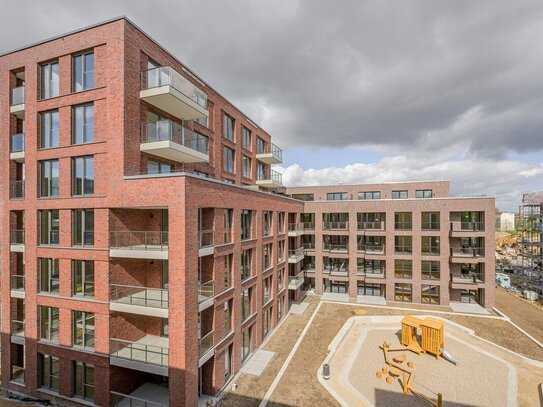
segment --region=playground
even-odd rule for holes
[[[330,346],[331,351],[326,361],[330,366],[330,380],[318,379],[340,404],[348,406],[355,405],[403,407],[444,406],[486,406],[505,407],[517,405],[517,371],[512,364],[498,356],[488,345],[483,348],[477,345],[469,330],[451,322],[419,315],[415,318],[394,316],[386,317],[354,317],[348,320]]]

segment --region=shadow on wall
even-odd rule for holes
[[[389,407],[428,407],[432,404],[422,398],[415,395],[408,395],[401,393],[379,389],[375,389],[375,406],[378,407],[384,406]],[[443,407],[476,407],[475,405],[453,402],[448,401],[443,398]],[[425,395],[433,398],[438,396],[429,391],[424,389],[416,389],[419,390]]]

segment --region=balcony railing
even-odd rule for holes
[[[133,305],[156,308],[168,308],[168,291],[165,289],[151,288],[139,286],[135,286],[115,284],[110,284],[110,297],[112,302]]]
[[[323,229],[326,230],[347,230],[348,228],[348,222],[346,221],[341,221],[337,222],[323,222]]]
[[[200,303],[205,301],[214,297],[215,293],[214,286],[214,281],[213,280],[203,283],[199,283],[198,288],[198,302]]]
[[[17,133],[19,134],[15,134],[11,135],[10,152],[12,153],[21,152],[25,150],[25,134],[23,133]]]
[[[199,340],[199,354],[201,358],[203,356],[212,349],[214,345],[214,331],[210,331],[210,332],[200,339]]]
[[[190,129],[185,127],[178,123],[171,120],[163,120],[159,121],[143,123],[141,127],[141,143],[149,143],[163,141],[171,141],[178,144],[192,149],[204,154],[208,154],[208,138]]]
[[[313,222],[303,222],[304,231],[305,230],[314,230],[315,228],[315,223]]]
[[[25,87],[23,86],[18,86],[20,87],[16,87],[11,90],[11,102],[10,100],[11,106],[21,105],[20,104],[25,104]]]
[[[374,253],[378,254],[380,253],[384,253],[385,248],[384,245],[368,245],[361,244],[357,246],[357,251],[367,253]]]
[[[13,246],[14,244],[23,245],[25,242],[25,231],[21,229],[16,229],[11,231],[10,242]]]
[[[304,250],[315,250],[315,243],[313,242],[302,242],[302,246]]]
[[[11,181],[10,184],[10,198],[13,199],[23,199],[25,196],[25,181],[23,180],[19,180],[17,181]]]
[[[153,364],[163,366],[168,366],[168,348],[154,345],[151,345],[119,339],[110,339],[110,356],[136,361],[144,363]]]
[[[338,244],[328,243],[324,243],[323,248],[323,250],[328,251],[348,252],[348,244]]]
[[[291,232],[302,232],[304,231],[304,227],[303,223],[289,223],[288,227],[288,231]]]
[[[257,181],[271,181],[274,183],[282,185],[282,174],[274,170],[270,170],[269,175],[268,175],[263,171],[258,171],[257,174]]]
[[[203,231],[199,231],[199,247],[201,248],[214,246],[214,231],[212,230],[201,230]]]
[[[224,319],[224,329],[225,337],[232,332],[232,317],[230,316]]]
[[[361,222],[357,222],[358,231],[359,230],[384,230],[384,221],[376,221],[370,222],[365,221]]]
[[[316,265],[315,267],[315,263],[306,263],[302,265],[302,271],[305,272],[311,272],[315,271]]]
[[[24,337],[24,333],[25,329],[24,330],[25,325],[24,321],[15,320],[11,320],[11,334],[14,336]]]
[[[111,391],[110,394],[110,406],[113,407],[168,407],[168,405],[155,402],[133,396]]]
[[[362,276],[364,276],[372,278],[384,278],[385,276],[385,270],[383,269],[358,269],[357,271],[357,275]]]
[[[465,248],[452,248],[450,249],[450,253],[452,257],[480,257],[484,256],[484,248],[480,247],[467,247]]]
[[[348,275],[348,268],[346,267],[326,266],[324,266],[323,271],[324,274],[328,274],[335,275],[343,276]]]
[[[142,86],[142,90],[145,90],[169,85],[202,107],[207,109],[207,95],[179,73],[168,65],[160,67],[149,69],[142,72],[142,78],[141,82]]]
[[[292,288],[294,288],[303,283],[304,280],[303,273],[302,271],[295,276],[288,276],[288,286]]]
[[[485,281],[485,277],[484,273],[451,273],[450,276],[451,282],[455,284],[473,284],[482,283]]]
[[[26,276],[22,275],[15,274],[11,276],[11,290],[24,291],[25,287],[25,277]]]
[[[25,371],[24,367],[17,366],[15,365],[11,365],[11,376],[10,378],[11,382],[23,385],[25,384]]]
[[[140,250],[161,250],[163,251],[168,249],[168,232],[158,231],[110,231],[110,249],[117,249]]]
[[[451,222],[451,231],[456,231],[460,232],[464,231],[468,232],[473,231],[473,232],[478,231],[484,231],[485,229],[485,223],[483,222]]]
[[[268,143],[270,144],[266,144],[263,148],[259,147],[257,150],[257,154],[270,154],[274,157],[280,161],[282,161],[282,151],[279,147],[272,143]]]
[[[289,257],[294,257],[303,256],[304,254],[303,248],[301,247],[293,250],[289,250]]]

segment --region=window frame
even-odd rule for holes
[[[72,92],[76,93],[88,90],[94,89],[94,77],[95,69],[94,50],[87,50],[72,55]],[[77,84],[77,68],[76,59],[81,57],[81,87],[79,90]],[[87,64],[87,56],[92,55],[92,70],[86,70]],[[86,84],[88,72],[92,72],[91,77],[91,85]]]
[[[78,145],[89,144],[94,142],[94,124],[95,120],[94,109],[94,102],[78,105],[72,107],[72,145]],[[92,128],[90,139],[86,139],[87,128]],[[81,112],[82,121],[80,125],[78,122],[78,112],[81,108],[82,114]],[[77,141],[77,135],[79,129],[81,136],[81,141]],[[92,121],[87,123],[87,117],[92,115]],[[88,111],[93,113],[88,115]]]
[[[93,196],[95,187],[95,174],[94,155],[87,155],[85,156],[72,157],[72,196],[76,197],[89,196]],[[82,174],[78,178],[76,173],[80,162],[82,163],[81,166]],[[78,188],[80,188],[81,193],[78,193]],[[90,185],[86,185],[88,181]]]

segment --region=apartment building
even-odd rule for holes
[[[495,199],[483,197],[463,198],[449,197],[449,182],[420,182],[286,188],[287,194],[304,202],[302,221],[298,228],[301,235],[304,254],[302,271],[289,281],[291,297],[298,298],[303,290],[314,290],[317,295],[332,293],[335,299],[373,303],[398,302],[420,304],[449,305],[457,302],[478,304],[486,308],[494,307],[495,266],[494,249]]]
[[[298,275],[303,259],[300,233],[288,232],[301,222],[303,202],[273,193],[281,184],[281,177],[271,166],[281,162],[281,150],[272,143],[269,135],[129,20],[121,17],[0,55],[0,100],[1,166],[4,176],[0,182],[1,228],[0,236],[1,300],[1,388],[67,406],[98,405],[196,406],[200,397],[217,394],[289,310],[287,274]]]
[[[520,242],[520,259],[522,268],[526,273],[521,279],[526,283],[526,287],[533,289],[541,296],[543,296],[541,289],[543,279],[543,192],[523,194],[521,204],[519,208],[519,214],[518,231],[521,237]]]

